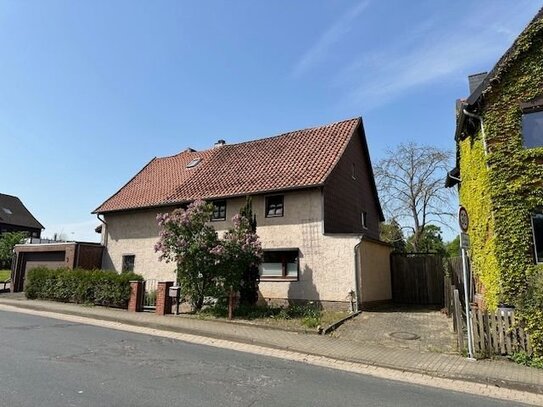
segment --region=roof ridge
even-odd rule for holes
[[[337,121],[330,123],[305,128],[286,131],[286,132],[260,138],[249,140],[244,141],[236,143],[227,143],[220,147],[211,147],[204,150],[197,150],[193,152],[189,152],[185,150],[175,154],[167,156],[160,157],[156,157],[158,160],[176,157],[186,153],[194,154],[203,153],[216,150],[220,148],[230,147],[242,145],[252,143],[264,141],[289,135],[295,133],[309,131],[317,129],[321,129],[331,127],[335,125],[352,121],[357,120],[361,120],[361,116],[357,116]]]
[[[20,200],[20,198],[18,196],[4,193],[0,193],[0,195],[6,196],[18,199]]]
[[[262,141],[289,135],[295,133],[330,127],[342,123],[351,122],[349,121],[357,120],[361,118],[360,116],[356,116],[348,119],[341,120],[334,122],[305,128],[293,130],[291,130],[271,136],[240,142],[238,143],[226,144],[222,147],[231,146],[235,146],[250,143]]]

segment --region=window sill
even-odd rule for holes
[[[284,216],[282,215],[267,215],[264,217],[269,218],[279,218]]]
[[[262,277],[261,275],[260,280],[260,282],[294,282],[299,281],[297,277]]]
[[[217,222],[226,221],[226,218],[215,218],[217,219],[212,218],[211,221],[212,222]]]

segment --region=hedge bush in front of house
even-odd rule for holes
[[[25,292],[27,299],[42,299],[66,302],[82,303],[127,308],[130,292],[130,281],[137,280],[142,280],[142,276],[132,273],[118,274],[112,271],[77,269],[73,270],[62,268],[52,270],[44,267],[38,267],[28,271],[26,279]]]

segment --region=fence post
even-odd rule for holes
[[[142,302],[144,291],[143,281],[130,281],[130,295],[128,305],[128,312],[142,312]]]
[[[169,291],[170,287],[172,287],[174,283],[171,280],[166,282],[158,282],[157,290],[156,295],[156,314],[161,316],[172,313],[172,299],[169,295]]]
[[[463,328],[462,309],[459,297],[459,292],[456,288],[453,293],[454,301],[454,317],[456,322],[456,326],[458,350],[462,353],[464,350],[464,341]]]

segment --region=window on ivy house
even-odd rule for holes
[[[543,263],[543,213],[539,213],[532,215],[532,228],[534,244],[535,259],[537,263]]]
[[[543,110],[539,111],[527,112],[522,115],[522,125],[523,143],[526,148],[543,147]]]
[[[225,220],[226,218],[226,200],[222,200],[218,201],[214,201],[213,203],[213,207],[212,220]]]
[[[123,255],[122,258],[122,272],[124,273],[129,272],[133,272],[134,270],[135,259],[135,255]]]
[[[266,197],[266,217],[282,217],[284,212],[284,204],[283,195],[277,195],[271,196]]]
[[[260,267],[260,274],[262,279],[272,278],[298,279],[299,263],[299,249],[285,249],[283,250],[265,250],[263,254],[263,261]]]

